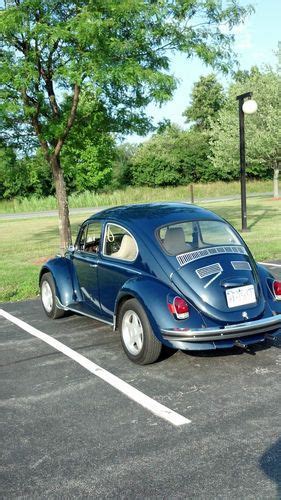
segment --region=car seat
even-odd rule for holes
[[[116,258],[132,261],[136,258],[137,252],[136,244],[131,236],[127,234],[125,234],[122,239],[121,244],[119,250],[111,254],[111,257]]]

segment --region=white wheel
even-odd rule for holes
[[[49,318],[56,319],[64,316],[65,312],[64,310],[59,308],[56,303],[56,290],[54,280],[50,272],[46,272],[42,277],[40,283],[40,289],[41,301],[45,312]]]
[[[161,342],[157,339],[152,330],[146,313],[142,306],[136,299],[132,298],[123,303],[118,314],[118,327],[120,328],[121,342],[125,352],[129,359],[134,362],[143,365],[152,363],[158,359],[161,352],[162,346]]]
[[[144,337],[142,324],[140,319],[136,312],[132,310],[125,311],[122,321],[122,325],[123,339],[125,345],[127,349],[131,354],[135,356],[139,354],[142,350]]]
[[[53,296],[51,288],[48,282],[44,280],[42,283],[41,291],[41,295],[43,306],[47,313],[51,313],[53,306]]]

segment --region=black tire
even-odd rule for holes
[[[153,363],[159,358],[162,348],[161,342],[155,337],[145,311],[139,302],[135,299],[130,299],[122,304],[118,317],[118,328],[120,332],[122,346],[126,354],[130,360],[138,364],[144,365]],[[137,320],[137,326],[142,333],[137,333],[140,339],[139,346],[131,340],[132,338],[129,331],[130,327]]]
[[[47,316],[52,319],[57,319],[65,315],[65,311],[57,307],[56,302],[56,290],[54,280],[51,273],[47,271],[42,277],[40,281],[40,294],[42,306]]]

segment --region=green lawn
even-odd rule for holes
[[[1,238],[0,243],[1,260],[0,265],[0,301],[11,301],[31,298],[37,295],[38,291],[38,275],[40,267],[45,260],[55,255],[59,250],[59,236],[56,217],[45,218],[18,220],[0,221]],[[82,222],[82,218],[86,218],[87,213],[82,216],[77,216],[72,218],[72,225],[74,233],[77,231],[78,224]]]
[[[281,259],[281,201],[258,197],[256,198],[248,199],[247,204],[248,226],[250,232],[241,233],[243,238],[246,242],[256,259],[261,261]],[[240,200],[215,203],[202,203],[201,205],[215,212],[232,223],[239,232],[241,228],[241,215]]]
[[[38,275],[40,267],[45,260],[56,254],[59,247],[58,231],[56,217],[24,220],[18,220],[0,221],[1,234],[0,247],[1,254],[0,271],[0,301],[11,301],[25,299],[33,297],[38,293]],[[258,261],[281,259],[281,202],[259,197],[248,200],[248,223],[250,230],[249,234],[244,232],[243,236]],[[240,217],[240,200],[227,202],[203,203],[201,205],[214,211],[228,220],[239,230],[241,226]],[[86,218],[86,214],[72,217],[73,234],[76,233],[78,224]]]

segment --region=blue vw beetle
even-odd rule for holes
[[[53,319],[61,317],[69,310],[103,321],[119,331],[123,347],[128,357],[137,364],[153,363],[159,356],[163,345],[172,348],[186,350],[203,350],[244,346],[262,341],[281,333],[281,283],[275,280],[269,272],[255,262],[248,248],[235,229],[218,215],[196,206],[183,203],[154,203],[150,204],[121,206],[102,211],[86,220],[81,226],[74,246],[69,248],[64,257],[57,257],[45,263],[40,273],[41,300],[46,314]]]

